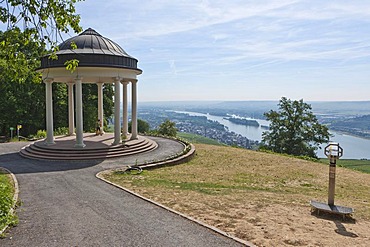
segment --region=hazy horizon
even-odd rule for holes
[[[164,102],[162,103],[171,102],[186,102],[184,103],[191,102],[279,102],[280,99],[275,99],[277,100],[167,100],[145,101],[139,101],[139,103],[159,103]],[[308,103],[312,102],[319,103],[370,103],[370,100],[341,100],[327,101],[323,100],[311,101],[306,101],[303,99],[304,102]],[[291,99],[294,100],[298,100],[296,99]]]

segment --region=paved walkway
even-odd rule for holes
[[[27,143],[10,143],[0,144],[0,165],[12,171],[17,177],[20,187],[20,197],[22,204],[17,210],[19,218],[19,225],[9,230],[6,239],[0,239],[0,246],[143,246],[243,246],[236,242],[174,214],[103,182],[94,176],[98,172],[110,168],[118,167],[124,164],[134,164],[137,159],[139,163],[151,160],[157,160],[165,158],[173,153],[182,150],[183,146],[177,142],[159,138],[155,138],[160,147],[151,152],[117,159],[110,159],[103,161],[90,161],[76,162],[31,160],[23,158],[18,154],[19,149]]]

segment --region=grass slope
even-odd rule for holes
[[[336,234],[334,239],[336,227],[340,230],[336,223],[316,218],[310,214],[309,200],[327,201],[328,166],[320,163],[307,161],[273,154],[259,152],[236,148],[201,144],[196,144],[197,156],[186,164],[147,171],[135,176],[111,173],[106,178],[176,210],[215,226],[240,238],[251,241],[259,246],[294,245],[329,246],[352,244],[351,245],[361,244],[364,238],[370,240],[367,233],[370,228],[370,175],[339,167],[337,169],[336,195],[335,199],[336,205],[349,206],[356,209],[355,218],[362,222],[348,226],[344,224],[344,229],[349,228],[357,233],[359,237],[355,239]]]

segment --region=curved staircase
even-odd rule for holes
[[[151,151],[158,147],[156,142],[146,137],[140,136],[135,140],[130,140],[118,145],[112,145],[114,138],[112,134],[109,133],[102,136],[97,136],[94,134],[84,134],[84,143],[87,145],[83,148],[75,148],[74,145],[75,142],[74,137],[69,136],[59,137],[55,138],[55,144],[51,145],[46,145],[44,140],[35,142],[27,146],[23,147],[20,151],[20,155],[27,158],[35,159],[58,160],[83,160],[100,159],[113,158],[131,155]]]

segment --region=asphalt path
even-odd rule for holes
[[[0,144],[0,167],[5,167],[14,173],[19,183],[21,206],[16,210],[20,220],[18,226],[10,229],[5,239],[0,239],[0,246],[116,246],[244,246],[235,241],[139,198],[106,183],[96,178],[95,174],[103,170],[117,167],[127,164],[143,163],[147,161],[163,159],[183,149],[182,145],[174,141],[160,138],[155,138],[159,146],[156,150],[147,153],[116,159],[99,160],[76,162],[31,160],[22,157],[17,153],[26,143],[6,143]]]

